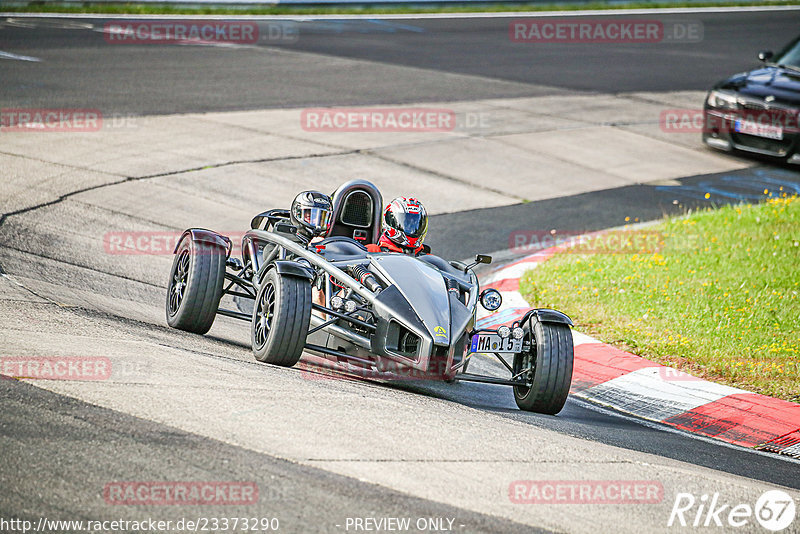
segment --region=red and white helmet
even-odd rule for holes
[[[385,236],[399,247],[414,249],[421,247],[428,228],[428,218],[424,206],[415,198],[398,197],[391,201],[384,211],[382,228]]]

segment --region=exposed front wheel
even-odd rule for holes
[[[169,276],[166,303],[166,319],[170,327],[204,335],[212,326],[221,299],[225,274],[226,250],[219,246],[207,243],[197,242],[185,236],[178,247]]]
[[[525,327],[531,341],[531,351],[516,354],[514,360],[514,374],[529,370],[523,378],[529,379],[532,373],[532,381],[530,386],[514,386],[514,395],[517,406],[522,410],[554,415],[560,412],[566,402],[570,387],[573,370],[573,342],[571,330],[568,325],[557,323],[542,323],[536,320],[531,320],[531,327]]]
[[[254,355],[257,360],[276,365],[291,367],[298,362],[302,354],[308,332],[312,307],[311,286],[310,281],[302,277],[284,276],[271,269],[265,274],[256,297],[251,326],[251,338]]]

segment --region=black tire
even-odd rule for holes
[[[554,415],[560,412],[566,402],[570,388],[573,371],[574,350],[571,329],[566,324],[547,323],[531,320],[532,332],[530,327],[526,327],[526,334],[532,334],[530,353],[516,353],[514,360],[514,370],[516,374],[534,365],[534,375],[531,387],[519,386],[513,387],[516,404],[522,410]]]
[[[258,361],[288,367],[295,365],[301,357],[308,333],[312,307],[311,283],[308,279],[292,276],[282,276],[273,268],[265,273],[256,298],[251,325],[251,339],[254,356]]]
[[[194,241],[186,236],[179,244],[169,276],[166,303],[166,317],[168,325],[174,328],[198,334],[204,334],[209,331],[214,321],[222,294],[225,273],[226,249],[213,244]]]

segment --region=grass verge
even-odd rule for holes
[[[673,366],[696,376],[800,403],[800,197],[765,191],[771,197],[761,204],[728,206],[666,220],[641,232],[657,236],[658,244],[650,253],[561,253],[520,278],[520,291],[532,305],[552,307],[570,314],[578,329],[610,344],[665,365]]]
[[[777,6],[800,5],[797,0],[733,1],[710,1],[700,0],[679,2],[639,1],[609,3],[605,2],[565,3],[503,3],[469,4],[397,5],[309,6],[295,6],[268,4],[202,7],[161,4],[84,2],[76,5],[72,5],[34,1],[26,4],[1,6],[0,11],[11,13],[73,13],[155,15],[298,15],[302,16],[315,15],[402,14],[433,13],[514,12],[604,10],[622,9],[700,7],[718,7]]]

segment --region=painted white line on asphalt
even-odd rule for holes
[[[571,399],[585,408],[596,412],[636,423],[645,427],[669,433],[678,434],[711,444],[735,450],[740,452],[745,451],[749,453],[797,464],[800,465],[800,459],[796,459],[792,457],[735,445],[718,439],[677,428],[658,422],[649,421],[637,416],[624,413],[616,410],[616,409],[603,406],[589,399],[578,398],[575,394],[570,394]]]
[[[536,267],[551,255],[552,247],[526,256],[509,263],[490,272],[483,279],[482,284],[485,285],[506,279],[511,279],[520,278],[525,271]],[[501,251],[500,254],[504,254],[508,251]]]
[[[522,263],[517,263],[499,270],[486,278],[484,285],[506,279],[519,279],[528,270],[535,268],[541,261],[532,260]]]
[[[44,20],[40,18],[23,18],[9,17],[4,21],[0,21],[0,26],[9,26],[28,29],[45,27],[49,29],[74,29],[83,30],[93,28],[91,23],[74,22],[68,19]]]
[[[744,390],[695,378],[666,367],[647,367],[623,375],[578,393],[578,396],[603,404],[611,406],[618,410],[656,421],[662,421],[733,394],[748,393]]]
[[[41,62],[42,60],[38,58],[30,56],[19,55],[8,52],[0,51],[0,59],[8,59],[24,61],[35,62]]]
[[[293,15],[132,15],[89,13],[72,14],[68,13],[28,13],[0,12],[0,17],[61,18],[92,19],[128,19],[135,20],[158,19],[231,20],[289,20],[302,21],[356,19],[400,19],[411,20],[434,19],[471,19],[525,17],[582,17],[642,15],[724,13],[786,11],[800,11],[800,6],[757,6],[723,7],[673,8],[590,10],[582,11],[541,11],[458,13],[383,14],[319,15],[307,15],[303,16]]]
[[[500,291],[501,295],[503,299],[503,303],[504,307],[528,308],[530,305],[521,295],[519,292],[515,291],[510,292],[506,292]]]

